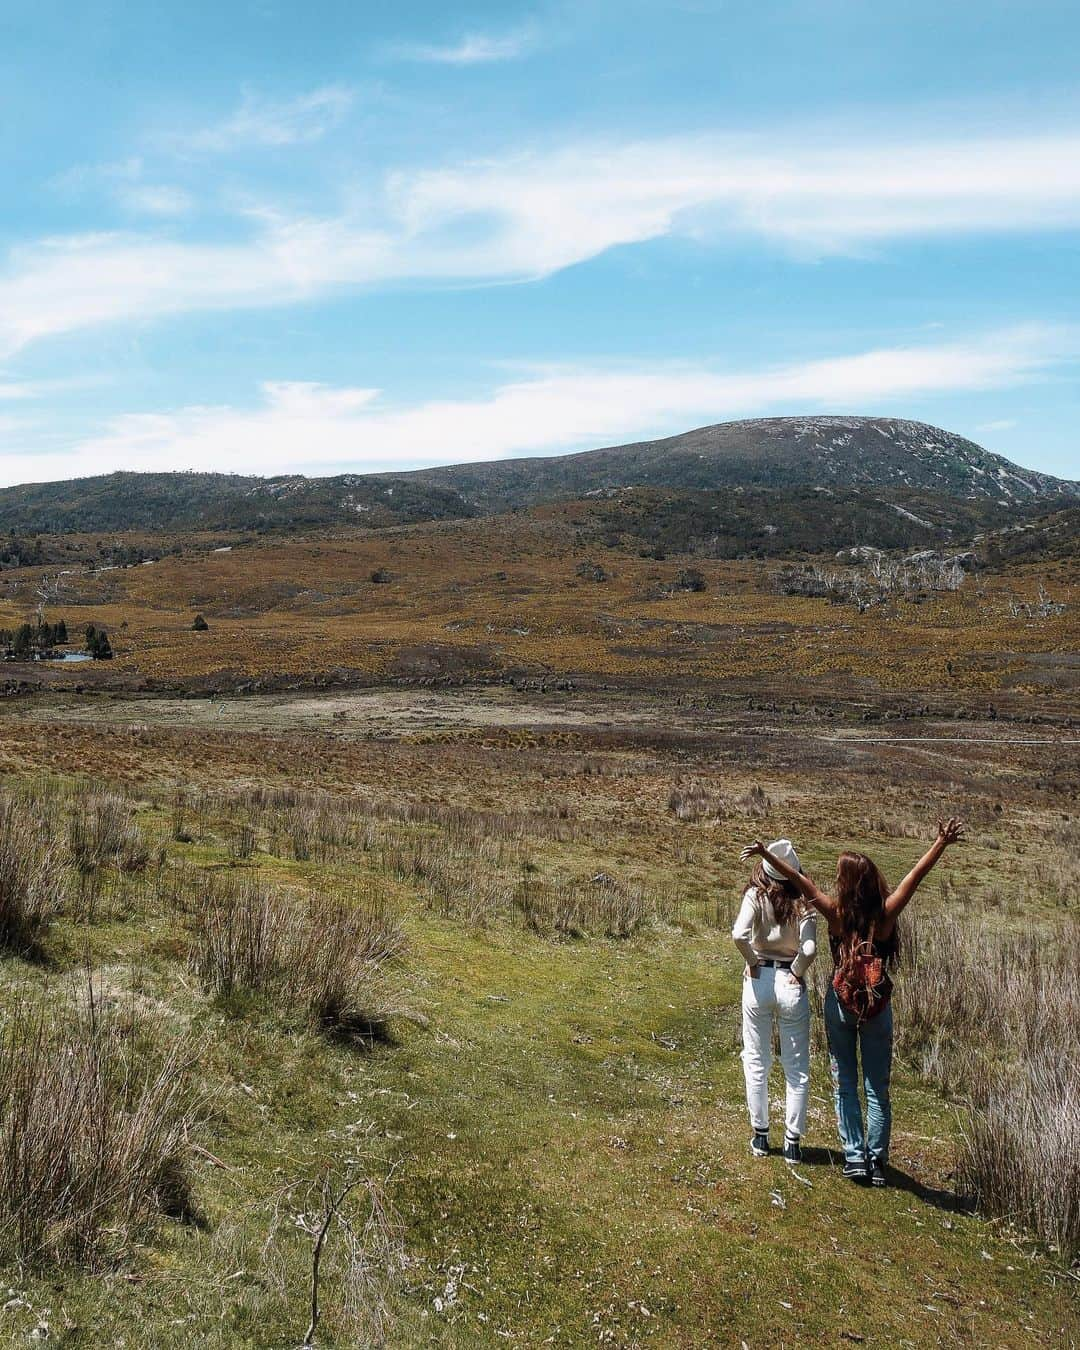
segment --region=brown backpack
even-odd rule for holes
[[[841,1008],[861,1024],[877,1016],[888,1004],[892,989],[892,980],[886,968],[886,960],[874,951],[875,925],[872,925],[867,939],[853,942],[841,949],[841,957],[833,973],[832,986]]]

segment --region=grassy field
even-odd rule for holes
[[[187,1214],[130,1227],[111,1219],[92,1258],[10,1262],[0,1334],[20,1345],[36,1333],[66,1346],[298,1346],[308,1325],[312,1251],[326,1181],[364,1180],[344,1206],[354,1232],[331,1228],[324,1259],[317,1345],[518,1346],[1069,1345],[1077,1342],[1076,1283],[1066,1256],[1022,1227],[978,1213],[955,1177],[965,1108],[928,1085],[921,1046],[907,1045],[897,1084],[894,1185],[878,1194],[842,1181],[819,1036],[805,1167],[749,1157],[738,1048],[739,967],[727,933],[742,874],[736,848],[755,834],[789,833],[821,878],[843,844],[867,847],[893,879],[913,860],[935,814],[954,809],[971,820],[971,842],[947,860],[917,903],[936,923],[975,913],[990,941],[1022,926],[1054,937],[1075,932],[1075,747],[1058,727],[1049,751],[1035,727],[922,720],[916,733],[964,740],[908,742],[900,726],[870,730],[843,701],[832,716],[722,705],[678,708],[665,695],[576,694],[559,703],[492,690],[171,700],[63,695],[6,700],[0,718],[4,790],[44,822],[63,862],[63,901],[32,960],[9,955],[0,966],[4,1010],[45,999],[53,1016],[87,1002],[152,1048],[183,1047],[195,1113],[182,1154],[193,1201]],[[373,912],[404,941],[371,983],[371,1034],[345,1038],[317,1027],[287,990],[214,992],[193,965],[207,895],[257,879],[284,909],[335,897]]]

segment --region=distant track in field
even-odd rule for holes
[[[817,734],[816,738],[833,743],[852,744],[974,744],[1039,746],[1052,745],[1080,745],[1080,738],[1041,738],[1037,739],[1023,738],[967,737],[869,737],[854,735],[835,735],[829,736]]]

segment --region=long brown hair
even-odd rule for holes
[[[801,915],[803,908],[801,901],[801,894],[796,886],[786,879],[778,881],[770,877],[764,870],[764,860],[759,858],[756,863],[752,872],[751,883],[758,895],[767,898],[779,923],[784,926]]]
[[[841,945],[850,949],[869,939],[872,929],[880,925],[885,916],[885,902],[890,892],[890,887],[876,864],[865,854],[852,851],[841,852],[837,862],[836,895],[839,922],[842,930]],[[898,923],[890,939],[880,942],[891,965],[900,955],[900,933]]]

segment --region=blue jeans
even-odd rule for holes
[[[861,1162],[868,1157],[884,1163],[888,1158],[891,1128],[890,1082],[893,1038],[893,1016],[891,1003],[875,1017],[861,1024],[840,1006],[834,990],[829,986],[824,1002],[824,1016],[834,1084],[837,1121],[846,1161]],[[865,1128],[859,1092],[861,1053],[861,1075],[866,1097],[866,1123]]]

